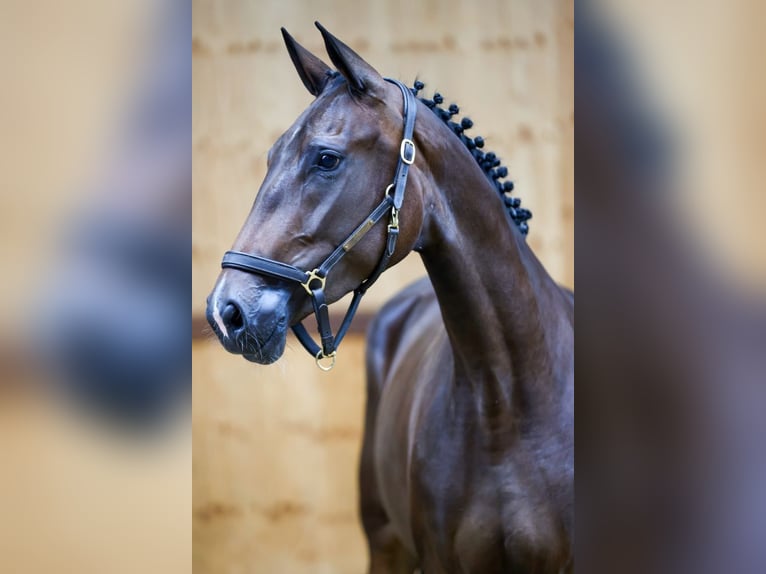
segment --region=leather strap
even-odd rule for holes
[[[316,296],[314,294],[314,307],[318,325],[318,329],[322,338],[323,347],[321,348],[312,340],[302,322],[292,326],[292,330],[305,349],[313,356],[317,357],[321,351],[326,356],[337,349],[349,328],[357,311],[362,298],[366,292],[375,282],[387,267],[391,257],[394,253],[399,230],[393,228],[389,230],[386,249],[374,271],[353,293],[352,300],[334,339],[332,350],[328,349],[325,344],[325,339],[322,333],[327,332],[331,333],[331,328],[329,324],[329,315],[325,318],[317,311]]]
[[[317,289],[312,289],[312,301],[317,322],[317,326],[320,337],[322,348],[322,352],[325,356],[329,356],[335,349],[334,339],[330,322],[328,306],[325,297],[324,289],[321,288]]]
[[[268,275],[273,277],[295,281],[296,282],[303,283],[309,278],[307,273],[293,266],[258,256],[235,251],[227,251],[224,255],[221,266],[224,268],[234,268],[253,273],[259,273]]]
[[[387,195],[365,220],[333,251],[318,268],[320,275],[326,276],[335,264],[349,251],[390,211],[393,201],[391,197]]]
[[[414,128],[417,112],[417,101],[415,95],[405,85],[398,81],[386,78],[386,81],[393,83],[399,87],[403,96],[403,104],[404,126],[402,141],[400,148],[400,156],[394,181],[395,186],[394,199],[394,206],[398,211],[402,206],[409,168],[414,161],[416,153],[413,140]],[[411,146],[406,143],[410,142]],[[411,156],[409,151],[411,148]]]

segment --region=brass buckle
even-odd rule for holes
[[[391,212],[391,222],[388,226],[389,231],[393,229],[398,229],[399,225],[398,215],[398,211],[396,207],[392,205]],[[395,184],[389,184],[385,191],[385,195],[389,197],[391,189],[395,188]]]
[[[303,287],[310,296],[314,296],[313,295],[310,285],[313,280],[318,280],[320,283],[320,289],[325,289],[326,277],[322,276],[318,274],[319,270],[317,269],[308,272],[308,277],[306,281],[301,283]]]
[[[404,138],[401,143],[400,148],[400,157],[403,162],[408,165],[412,165],[414,163],[416,155],[416,150],[414,142],[408,138]],[[406,153],[406,149],[409,145],[411,149],[411,155],[408,160]]]
[[[328,372],[334,368],[336,361],[336,351],[334,351],[329,355],[325,355],[320,348],[315,358],[316,363],[319,368],[324,372]],[[320,362],[325,359],[331,359],[330,365],[324,365]]]
[[[397,229],[398,231],[399,225],[398,212],[397,208],[392,206],[391,211],[391,222],[388,226],[388,230]]]

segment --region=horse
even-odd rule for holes
[[[384,77],[348,46],[316,22],[335,70],[300,45],[282,28],[287,50],[303,83],[315,99],[269,150],[266,176],[208,300],[207,319],[226,350],[260,364],[271,364],[282,356],[289,326],[321,366],[329,367],[359,299],[381,273],[415,250],[423,260],[428,277],[408,287],[383,306],[369,329],[366,360],[367,400],[359,475],[361,520],[369,547],[369,573],[428,573],[573,572],[574,486],[573,429],[574,415],[573,294],[555,283],[525,241],[530,211],[523,209],[495,154],[483,153],[484,139],[466,136],[471,120],[452,121],[458,106],[441,109],[442,95],[419,99],[420,81],[411,89]],[[343,326],[333,337],[327,318],[327,306],[353,290],[355,297]],[[312,341],[300,322],[313,312],[317,317],[322,346]]]

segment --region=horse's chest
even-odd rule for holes
[[[462,396],[436,376],[431,383],[419,385],[393,383],[386,390],[377,418],[376,462],[378,483],[386,511],[401,539],[422,559],[425,573],[454,572],[491,574],[495,572],[557,572],[569,553],[567,537],[562,528],[562,507],[551,496],[552,474],[540,468],[539,445],[529,444],[519,437],[487,437],[471,396]]]
[[[501,456],[490,457],[485,439],[480,438],[476,422],[468,415],[435,409],[418,429],[410,459],[410,506],[412,534],[419,553],[432,566],[425,571],[492,573],[526,571],[557,572],[563,546],[559,517],[533,460],[526,455],[524,448],[510,449]]]
[[[496,573],[538,571],[543,572],[558,572],[557,558],[562,552],[561,528],[554,509],[539,485],[528,481],[524,470],[518,468],[518,462],[511,460],[494,467],[477,463],[467,452],[464,459],[475,464],[470,471],[463,467],[449,469],[450,463],[457,464],[450,456],[437,461],[429,459],[414,465],[411,498],[413,534],[420,553],[435,572]]]

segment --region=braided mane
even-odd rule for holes
[[[481,135],[474,138],[467,137],[464,132],[473,126],[472,120],[464,116],[459,123],[452,121],[452,117],[459,113],[459,107],[453,103],[446,110],[438,106],[443,103],[444,99],[440,93],[434,93],[433,99],[419,98],[427,107],[443,121],[468,149],[489,180],[494,186],[500,195],[511,218],[518,227],[522,234],[526,235],[529,230],[527,221],[533,216],[530,210],[521,207],[521,199],[510,195],[514,188],[513,182],[509,180],[503,181],[508,175],[508,168],[501,165],[500,159],[492,152],[484,153],[482,149],[485,143]],[[426,86],[420,81],[415,81],[414,86],[411,90],[415,96]]]

